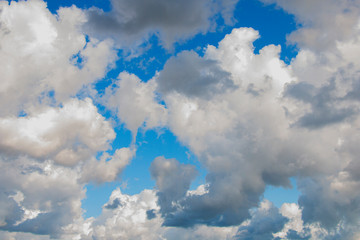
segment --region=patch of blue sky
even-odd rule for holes
[[[92,217],[96,217],[100,215],[102,210],[102,206],[108,201],[111,194],[113,190],[119,187],[120,183],[115,181],[115,182],[104,183],[104,184],[99,185],[91,183],[86,185],[86,196],[82,201],[82,208],[84,209],[84,213],[83,216],[86,218]]]
[[[297,203],[300,195],[300,193],[297,187],[296,179],[291,177],[290,181],[291,181],[292,188],[277,187],[268,185],[264,193],[264,198],[272,202],[276,207],[280,208],[283,203]]]
[[[77,1],[71,0],[60,0],[62,1],[56,0],[44,0],[47,4],[48,8],[52,13],[56,13],[57,10],[61,7],[69,7],[73,5],[74,5],[79,8],[84,9],[88,9],[92,7],[96,7],[101,9],[106,12],[110,11],[111,9],[111,5],[110,0],[75,0]]]
[[[286,40],[286,36],[297,28],[294,16],[287,13],[274,4],[266,5],[257,0],[248,0],[246,1],[239,1],[234,12],[234,18],[235,22],[232,26],[224,25],[222,19],[218,17],[217,22],[218,26],[215,31],[211,31],[205,34],[198,34],[193,38],[184,43],[175,43],[175,53],[185,50],[193,50],[199,53],[201,57],[203,54],[203,50],[209,45],[217,46],[220,41],[235,28],[246,27],[250,27],[258,31],[261,37],[254,42],[255,53],[259,53],[259,50],[266,46],[271,44],[280,45],[282,50],[279,58],[288,64],[297,54],[297,46],[289,45]]]
[[[188,148],[183,145],[178,141],[176,136],[170,131],[166,129],[159,130],[151,130],[144,132],[140,132],[137,136],[137,148],[136,157],[132,160],[131,164],[127,166],[123,174],[123,180],[127,182],[127,188],[123,191],[128,194],[135,194],[141,192],[144,188],[151,189],[155,186],[155,182],[151,178],[149,170],[152,161],[157,157],[162,156],[168,159],[173,158],[177,159],[180,163],[195,165],[199,171],[201,166],[195,157]]]
[[[280,45],[282,50],[281,51],[280,58],[288,64],[297,54],[297,50],[296,46],[291,45],[290,46],[286,40],[286,36],[290,33],[297,29],[297,25],[294,16],[287,13],[274,4],[268,5],[255,0],[251,0],[247,1],[240,1],[235,11],[235,14],[237,21],[236,27],[251,27],[258,31],[261,37],[254,42],[255,52],[256,53],[265,46],[271,44]]]

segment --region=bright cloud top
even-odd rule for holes
[[[293,14],[298,26],[296,30],[288,33],[287,43],[296,45],[297,53],[288,65],[280,59],[281,47],[269,43],[259,49],[254,48],[262,33],[251,27],[235,27],[238,2],[234,0],[202,1],[153,0],[149,1],[108,1],[112,9],[61,7],[53,14],[42,0],[0,1],[0,70],[2,74],[0,89],[0,238],[5,239],[295,239],[358,239],[360,219],[360,168],[358,144],[360,137],[359,131],[360,49],[360,1],[303,1],[261,0],[261,6]],[[124,186],[121,173],[136,165],[145,152],[150,155],[152,150],[145,150],[146,140],[140,141],[141,136],[153,130],[160,136],[169,130],[178,143],[196,157],[196,163],[159,155],[150,159],[148,173],[154,184],[153,189],[143,189],[135,194],[125,193],[126,188],[114,187],[99,216],[85,218],[83,205],[90,184],[100,188],[107,183]],[[119,59],[130,65],[134,61],[121,54],[134,49],[142,58],[154,48],[162,49],[152,57],[167,56],[161,68],[148,80],[120,65]],[[279,208],[263,197],[267,186],[291,188],[291,179],[296,179],[300,195],[297,203],[285,203]],[[224,34],[216,44],[200,49],[192,46],[197,38],[205,40],[213,34]],[[204,170],[206,175],[201,184],[193,185]],[[131,136],[127,144],[119,144],[126,137],[126,130]],[[158,39],[159,45],[153,46],[152,38]],[[226,35],[221,29],[232,29]]]

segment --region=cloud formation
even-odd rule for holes
[[[16,115],[22,112],[28,113],[35,107],[44,103],[50,103],[67,100],[68,96],[73,96],[85,86],[101,78],[107,70],[108,65],[116,59],[116,53],[112,48],[113,44],[110,40],[99,41],[92,38],[88,41],[84,35],[79,31],[79,26],[86,21],[84,13],[75,7],[59,9],[57,16],[52,15],[43,1],[28,1],[12,2],[1,1],[0,6],[1,11],[0,20],[1,33],[0,60],[0,70],[2,74],[2,82],[0,90],[0,116],[11,115]]]
[[[183,51],[175,57],[168,60],[165,65],[163,70],[159,73],[158,79],[159,91],[164,94],[175,92],[190,97],[197,97],[210,98],[212,95],[236,88],[236,87],[230,77],[229,73],[222,70],[216,61],[211,59],[206,59],[199,57],[194,51]]]
[[[122,71],[101,97],[91,85],[102,78],[117,59],[117,48],[146,39],[152,34],[158,34],[167,48],[173,43],[209,30],[220,13],[227,24],[233,23],[232,14],[237,1],[164,1],[160,0],[112,1],[112,9],[109,13],[98,9],[59,8],[57,15],[51,14],[41,0],[14,2],[0,1],[0,70],[3,76],[0,91],[0,228],[0,237],[22,239],[42,235],[35,238],[86,239],[340,239],[352,240],[359,238],[360,195],[359,130],[360,49],[359,0],[303,1],[261,0],[266,3],[273,3],[292,14],[301,25],[288,36],[288,42],[298,46],[298,55],[287,65],[279,58],[280,46],[266,45],[255,55],[253,44],[262,34],[251,28],[235,28],[215,46],[208,45],[202,57],[193,51],[185,50],[170,58],[151,80],[145,82],[135,75]],[[181,143],[190,149],[207,171],[205,183],[194,190],[189,189],[197,174],[194,166],[160,156],[154,159],[149,170],[157,188],[130,195],[114,190],[99,217],[84,219],[81,202],[86,196],[86,183],[93,182],[97,184],[118,180],[121,173],[136,154],[136,137],[138,129],[147,129],[165,128],[171,131]],[[286,203],[279,210],[262,197],[267,185],[291,187],[290,178],[295,178],[301,194],[298,203]],[[112,150],[111,143],[116,137],[111,120],[119,120],[134,134],[131,146]],[[107,120],[98,109],[97,104],[113,113]]]
[[[232,16],[237,0],[206,1],[202,0],[197,1],[185,0],[181,1],[177,0],[165,1],[167,0],[136,0],[132,1],[118,0],[111,0],[112,10],[108,12],[95,8],[89,9],[87,13],[88,18],[88,22],[84,27],[93,34],[105,37],[111,36],[119,39],[121,45],[130,45],[134,41],[140,43],[151,35],[155,34],[159,35],[165,47],[169,49],[176,40],[185,40],[199,33],[206,33],[216,21],[215,16],[220,13],[227,24],[231,24],[233,20]]]

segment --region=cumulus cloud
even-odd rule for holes
[[[158,77],[159,91],[165,94],[170,93],[174,91],[189,97],[199,97],[210,98],[212,95],[236,88],[231,79],[228,72],[223,71],[215,60],[201,58],[194,51],[183,51],[176,56],[168,60]]]
[[[101,157],[100,162],[94,158],[84,164],[82,171],[82,175],[81,180],[87,182],[93,181],[97,183],[110,182],[116,180],[119,175],[123,170],[130,162],[131,158],[135,155],[135,150],[127,148],[122,148],[116,150],[114,154],[111,157],[108,153],[104,153]]]
[[[157,157],[152,163],[150,169],[151,176],[156,180],[156,184],[158,188],[159,192],[157,193],[158,197],[159,204],[161,207],[160,213],[165,217],[166,221],[171,221],[172,213],[176,211],[176,203],[183,198],[186,194],[189,188],[192,181],[196,176],[197,172],[194,166],[181,164],[175,159],[166,159],[163,157]],[[164,223],[167,224],[172,224],[170,223]]]
[[[187,229],[168,227],[162,225],[162,221],[161,214],[158,214],[159,210],[157,192],[153,190],[143,190],[140,194],[130,195],[121,193],[120,189],[116,189],[112,193],[108,202],[104,205],[102,214],[92,223],[90,232],[81,236],[84,239],[117,239],[121,238],[130,239],[140,239],[149,240],[164,239],[175,240],[206,239],[212,240],[219,239],[232,239],[236,231],[236,227],[221,228],[204,226],[198,226],[191,229]],[[149,219],[149,211],[154,215]]]
[[[279,58],[280,47],[268,45],[255,54],[252,42],[260,36],[252,29],[243,28],[234,30],[221,41],[218,47],[208,46],[204,58],[216,60],[222,70],[228,72],[229,76],[237,88],[232,91],[220,91],[210,99],[201,99],[190,96],[178,82],[173,84],[169,75],[158,81],[159,88],[172,89],[164,97],[169,112],[168,123],[171,129],[183,143],[189,146],[197,155],[209,172],[206,178],[207,190],[202,195],[188,196],[177,202],[177,211],[171,214],[171,222],[165,218],[165,224],[181,226],[190,226],[201,223],[218,226],[239,224],[250,216],[248,210],[256,206],[267,184],[289,187],[289,177],[296,176],[313,179],[315,190],[311,190],[313,184],[304,184],[303,193],[299,203],[304,209],[303,219],[305,223],[320,223],[323,234],[321,238],[335,236],[332,231],[342,223],[356,225],[359,220],[349,209],[357,209],[357,182],[351,177],[357,175],[347,165],[357,166],[355,149],[349,150],[357,137],[348,131],[358,124],[358,103],[353,93],[358,80],[358,61],[348,52],[350,48],[357,52],[357,47],[352,44],[351,38],[337,44],[337,49],[329,48],[320,55],[315,50],[301,49],[298,55],[288,67]],[[178,64],[184,73],[192,67]],[[344,237],[349,236],[344,229],[340,234]],[[341,202],[336,196],[338,192],[343,196]],[[329,211],[335,207],[340,211]],[[319,189],[330,192],[324,194]],[[195,80],[188,84],[197,84]]]
[[[309,177],[299,181],[303,195],[299,199],[299,203],[303,210],[302,217],[305,223],[318,223],[330,232],[337,228],[337,234],[330,233],[335,238],[353,239],[356,232],[352,228],[358,226],[359,220],[355,215],[359,205],[357,190],[358,180],[354,173],[358,162],[357,157],[358,151],[352,147],[358,137],[357,127],[359,122],[359,102],[354,93],[357,89],[359,79],[360,61],[355,57],[359,52],[358,42],[360,34],[359,29],[359,1],[319,1],[315,2],[305,1],[273,1],[287,11],[292,12],[303,26],[289,36],[289,40],[297,44],[300,48],[297,57],[292,61],[291,66],[296,79],[285,88],[285,95],[292,104],[296,104],[296,107],[289,107],[288,115],[292,122],[294,128],[304,128],[310,132],[316,132],[320,135],[335,138],[328,151],[333,151],[333,155],[326,160],[327,164],[335,164],[335,168],[326,170],[324,175],[313,174]]]
[[[165,125],[167,118],[167,110],[163,105],[159,104],[155,93],[156,85],[155,81],[143,82],[136,76],[123,71],[118,77],[118,81],[113,85],[109,86],[106,90],[106,93],[104,97],[105,105],[116,112],[119,118],[133,134],[134,139],[136,136],[137,130],[141,127],[148,129]]]
[[[112,48],[113,42],[108,40],[100,41],[90,38],[89,42],[79,30],[79,28],[86,20],[84,13],[75,7],[59,9],[56,16],[51,14],[43,1],[28,1],[12,2],[0,1],[0,10],[1,43],[0,52],[0,70],[2,74],[2,83],[0,89],[0,117],[9,114],[16,115],[22,112],[30,112],[36,105],[53,103],[54,99],[61,102],[70,96],[74,96],[81,88],[103,77],[108,67],[116,58],[116,53]]]
[[[130,45],[134,41],[140,43],[152,34],[158,34],[166,47],[169,48],[175,40],[183,40],[193,36],[198,33],[205,33],[215,22],[215,18],[216,14],[220,13],[228,24],[233,23],[232,16],[237,0],[224,0],[216,2],[200,0],[196,1],[187,0],[183,1],[171,0],[173,1],[157,0],[152,0],[148,1],[140,0],[131,1],[119,0],[111,0],[112,9],[109,13],[96,8],[89,9],[87,14],[88,18],[88,22],[85,28],[93,34],[105,37],[111,36],[119,39],[120,45]]]
[[[262,2],[269,3],[275,3],[288,12],[295,15],[297,22],[302,25],[299,29],[293,32],[288,36],[288,40],[304,49],[309,48],[316,51],[321,51],[329,49],[336,46],[338,41],[346,41],[358,35],[358,29],[353,29],[359,25],[359,0],[337,0],[325,1],[327,0],[313,1],[309,0],[303,1],[270,0],[261,0]]]
[[[7,196],[2,197],[1,225],[0,229],[12,232],[28,232],[42,235],[59,236],[64,232],[64,228],[72,223],[76,219],[81,219],[81,199],[86,195],[82,185],[77,183],[78,173],[71,169],[59,166],[53,165],[51,161],[41,162],[25,157],[19,157],[11,160],[1,155],[1,192]],[[11,211],[5,211],[4,205]]]
[[[156,203],[157,198],[155,192],[151,190],[145,190],[138,194],[134,195],[128,195],[121,193],[120,189],[115,189],[110,196],[109,202],[104,205],[102,214],[92,223],[92,232],[87,236],[83,236],[83,240],[87,238],[92,239],[159,239],[162,233],[161,226],[161,221],[159,217],[156,217],[149,220],[147,217],[147,211],[152,210],[158,211],[158,207]]]
[[[260,204],[259,208],[254,211],[250,220],[241,225],[234,239],[249,239],[258,240],[273,239],[273,234],[283,229],[284,225],[288,220],[287,218],[283,216],[275,206],[269,201],[265,200]]]
[[[280,169],[272,167],[288,160],[291,144],[287,144],[287,125],[287,120],[280,99],[284,85],[292,79],[291,72],[284,63],[279,60],[278,54],[280,50],[277,46],[266,46],[257,56],[253,52],[252,42],[258,37],[258,33],[252,29],[243,28],[235,30],[221,41],[218,48],[209,45],[204,57],[218,61],[218,66],[228,73],[228,77],[236,87],[230,91],[223,89],[210,99],[192,98],[182,91],[182,86],[174,84],[174,91],[165,95],[164,99],[169,110],[169,126],[176,135],[197,154],[200,160],[210,173],[206,176],[207,190],[203,195],[190,195],[178,202],[179,206],[176,212],[171,214],[171,219],[166,219],[165,224],[181,226],[190,226],[200,223],[217,226],[226,226],[239,224],[250,216],[248,210],[256,206],[267,184],[289,186],[288,178],[294,169],[285,167]],[[181,72],[186,72],[188,68],[182,68]],[[159,82],[160,89],[165,80]]]
[[[142,81],[136,76],[123,71],[113,85],[107,88],[101,100],[132,131],[134,139],[139,128],[167,127],[196,155],[207,172],[206,183],[197,190],[189,192],[189,186],[197,174],[194,166],[181,164],[175,159],[156,158],[149,169],[156,182],[157,190],[146,190],[131,196],[116,189],[104,206],[100,218],[83,220],[81,202],[85,195],[84,185],[90,181],[98,183],[115,180],[136,153],[132,148],[115,149],[110,155],[109,143],[116,137],[111,124],[100,114],[90,99],[69,98],[104,75],[108,67],[116,58],[113,41],[87,38],[78,30],[86,22],[88,30],[103,36],[115,34],[122,44],[157,32],[167,46],[175,40],[187,38],[199,32],[207,32],[215,14],[220,12],[229,24],[235,1],[222,1],[215,4],[202,1],[188,1],[184,2],[152,0],[148,1],[112,1],[113,11],[105,13],[98,9],[83,11],[74,7],[59,9],[57,16],[51,14],[42,1],[1,2],[0,27],[0,69],[3,79],[0,89],[0,229],[11,233],[0,232],[6,238],[26,238],[33,233],[65,238],[90,239],[196,239],[267,238],[290,239],[357,239],[359,235],[360,184],[359,169],[359,101],[358,92],[360,84],[359,9],[359,1],[300,1],[262,0],[268,3],[274,3],[293,14],[301,25],[288,38],[289,42],[298,44],[298,55],[287,65],[279,59],[280,46],[268,45],[255,54],[253,42],[260,37],[258,32],[250,28],[235,29],[215,46],[208,46],[202,58],[192,51],[184,51],[171,58],[154,78],[147,82]],[[289,177],[296,177],[301,194],[298,204],[286,204],[279,210],[266,201],[260,202],[267,185],[291,187]],[[98,160],[93,156],[103,151]]]
[[[82,218],[81,200],[85,197],[85,184],[89,181],[105,182],[115,180],[132,156],[132,151],[125,148],[117,151],[111,156],[106,153],[101,154],[105,159],[96,160],[94,155],[110,149],[110,144],[115,137],[115,133],[110,123],[101,115],[91,99],[85,97],[81,100],[75,97],[78,92],[104,76],[109,67],[117,57],[113,47],[113,42],[108,40],[100,41],[91,37],[86,37],[79,28],[87,20],[83,11],[75,7],[59,9],[56,15],[50,13],[44,1],[0,1],[0,70],[2,74],[2,83],[0,89],[0,169],[0,200],[1,204],[0,217],[1,239],[43,239],[54,238],[79,239],[79,235],[88,230],[89,221]]]
[[[72,99],[59,108],[46,108],[36,113],[23,117],[14,117],[0,118],[0,132],[3,137],[0,141],[0,148],[2,152],[10,155],[18,155],[25,154],[40,159],[53,158],[58,164],[70,166],[75,165],[79,162],[87,159],[98,151],[106,151],[109,147],[109,143],[115,138],[115,134],[110,123],[106,121],[104,117],[100,115],[90,99],[86,99],[82,101],[77,99]]]

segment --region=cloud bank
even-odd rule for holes
[[[0,92],[0,236],[5,239],[120,239],[359,239],[360,196],[359,132],[359,109],[360,35],[360,1],[303,1],[261,0],[267,4],[273,4],[294,15],[299,24],[298,29],[288,35],[288,42],[298,46],[298,53],[288,65],[279,58],[280,46],[267,45],[255,53],[253,44],[262,34],[251,28],[235,28],[215,46],[208,45],[201,56],[193,51],[185,50],[169,58],[162,69],[147,82],[123,70],[101,96],[93,84],[106,77],[107,72],[116,65],[117,51],[135,41],[143,42],[152,34],[158,35],[166,48],[178,40],[185,41],[198,33],[210,31],[219,13],[227,24],[235,23],[232,14],[237,1],[160,1],[112,1],[112,10],[107,12],[97,9],[60,8],[54,16],[41,0],[13,2],[0,1],[0,70],[2,74]],[[86,184],[118,181],[121,173],[137,154],[136,136],[139,130],[146,131],[150,129],[168,129],[195,154],[201,165],[207,172],[204,183],[193,190],[189,189],[198,173],[194,166],[160,156],[154,159],[149,170],[156,186],[133,195],[124,194],[119,188],[114,190],[98,217],[84,218],[81,202],[86,196]],[[291,187],[290,178],[295,178],[301,194],[297,203],[285,203],[279,209],[262,197],[267,185]],[[115,125],[122,124],[132,132],[133,140],[129,147],[113,149],[111,144],[116,137]],[[107,118],[99,105],[111,113]]]

